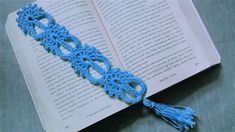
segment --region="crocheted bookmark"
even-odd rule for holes
[[[29,4],[28,6],[21,8],[23,9],[17,12],[18,17],[16,20],[20,29],[27,35],[29,35],[35,39],[35,40],[40,41],[40,45],[41,45],[48,51],[59,57],[63,60],[70,62],[72,67],[77,74],[89,80],[92,84],[101,86],[104,90],[108,96],[118,98],[123,101],[129,104],[134,104],[141,101],[143,99],[147,89],[146,85],[142,79],[136,77],[128,71],[124,71],[118,68],[112,68],[110,61],[96,48],[86,44],[82,45],[79,39],[73,35],[69,33],[67,29],[60,25],[56,23],[52,16],[47,13],[41,8],[40,8],[35,4]],[[191,128],[195,125],[193,118],[195,116],[195,112],[191,109],[187,107],[173,107],[158,103],[156,103],[144,98],[143,105],[154,110],[156,114],[172,125],[176,128],[182,130],[186,129]],[[93,76],[90,72],[89,68],[92,68],[102,76],[99,78]],[[47,19],[49,23],[43,24],[40,20],[43,19]],[[36,32],[35,28],[41,28],[41,33]],[[138,91],[136,88],[137,85],[141,87]],[[75,46],[68,45],[72,42]],[[100,63],[102,63],[106,66],[101,66]]]

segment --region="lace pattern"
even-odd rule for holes
[[[89,80],[92,84],[96,85],[100,85],[104,90],[110,97],[116,97],[127,103],[132,104],[139,102],[143,97],[147,89],[144,81],[136,77],[127,71],[123,71],[117,68],[112,68],[110,61],[96,48],[86,44],[82,45],[79,39],[71,34],[69,32],[66,28],[56,23],[52,16],[47,13],[41,8],[40,8],[35,4],[31,4],[21,9],[18,13],[17,11],[18,17],[16,20],[20,29],[27,35],[31,36],[38,41],[40,41],[40,43],[47,51],[52,53],[58,56],[63,60],[71,62],[71,66],[77,74]],[[96,77],[91,73],[91,69],[95,70],[102,77]],[[46,24],[41,21],[41,20],[46,18],[47,22]],[[71,42],[74,46],[70,45]]]

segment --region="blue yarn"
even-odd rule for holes
[[[108,59],[96,48],[88,45],[81,45],[80,40],[76,37],[70,34],[68,30],[62,26],[56,23],[52,16],[45,12],[35,4],[29,4],[28,6],[24,7],[18,13],[17,11],[18,17],[16,20],[18,22],[18,26],[27,36],[27,34],[31,36],[35,39],[39,41],[42,46],[48,51],[58,56],[62,59],[71,63],[71,66],[77,74],[89,80],[92,84],[99,85],[103,88],[106,93],[111,97],[116,97],[127,103],[132,104],[139,102],[143,97],[145,93],[147,88],[144,81],[134,76],[127,71],[123,71],[119,69],[112,68],[110,63]],[[102,76],[99,78],[95,77],[91,73],[90,69],[96,70],[95,71]],[[44,25],[40,20],[43,19],[47,19],[48,23]],[[141,90],[137,90],[134,85],[139,85]],[[38,33],[36,30],[36,27],[42,30]],[[105,69],[99,64],[101,63],[105,64]],[[69,42],[73,42],[75,46],[69,45]],[[65,50],[60,50],[63,48]]]
[[[56,23],[52,16],[45,12],[35,4],[29,4],[28,6],[24,7],[19,11],[17,13],[18,17],[16,20],[20,29],[27,35],[29,35],[40,42],[40,43],[47,51],[52,53],[58,56],[62,59],[71,63],[71,66],[77,74],[89,80],[92,84],[96,85],[100,85],[104,90],[108,96],[118,98],[123,101],[129,104],[133,104],[138,102],[142,100],[147,89],[147,87],[143,80],[134,76],[130,72],[126,71],[116,68],[112,68],[112,67],[109,61],[97,48],[90,46],[86,44],[82,45],[80,41],[77,37],[70,34],[68,30],[62,26]],[[195,113],[191,108],[185,107],[171,107],[163,104],[155,103],[147,99],[145,99],[143,103],[147,107],[154,109],[155,113],[160,116],[166,121],[175,127],[179,129],[185,129],[192,128],[195,124],[193,121],[193,117]],[[91,73],[90,69],[94,70],[102,77],[96,77]],[[43,19],[47,19],[48,23],[44,25],[40,20]],[[139,84],[140,88],[138,91],[135,87]],[[36,28],[42,29],[37,33]],[[73,47],[69,44],[71,41],[74,45]],[[105,64],[101,67],[100,63]]]
[[[195,111],[188,107],[174,107],[159,103],[156,103],[151,101],[147,99],[144,99],[143,104],[147,107],[153,109],[156,114],[166,121],[172,125],[176,128],[182,130],[191,128],[195,125],[195,121],[194,123],[193,119],[195,115]]]

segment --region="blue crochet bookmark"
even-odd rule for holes
[[[69,31],[61,25],[57,24],[50,14],[46,13],[42,8],[38,8],[36,4],[29,4],[28,6],[24,7],[19,11],[17,13],[18,17],[16,20],[20,29],[27,35],[29,35],[39,42],[46,50],[61,58],[62,60],[70,62],[72,67],[77,74],[89,80],[92,84],[101,86],[104,90],[108,96],[118,98],[123,101],[129,104],[134,104],[144,99],[143,102],[144,106],[148,107],[154,110],[155,113],[176,128],[180,130],[191,128],[195,125],[193,118],[195,116],[195,112],[191,109],[187,107],[174,107],[168,106],[164,104],[156,103],[144,98],[147,89],[146,85],[142,79],[136,77],[128,71],[124,71],[118,68],[112,68],[110,61],[96,48],[85,44],[83,46],[79,39],[73,35],[69,33]],[[92,68],[102,76],[100,78],[94,77],[90,72],[89,68]],[[43,24],[40,20],[43,19],[47,19],[49,23]],[[36,32],[36,27],[41,29],[40,33]],[[140,87],[139,91],[134,87],[138,85]],[[75,46],[68,45],[71,41]],[[102,63],[106,66],[101,66],[100,63]],[[61,50],[61,48],[65,49],[67,51]]]

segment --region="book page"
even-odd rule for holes
[[[210,64],[201,47],[201,42],[197,40],[188,23],[183,13],[177,0],[135,0],[121,1],[97,0],[93,2],[105,26],[124,68],[145,80],[148,86],[147,97],[166,88],[201,71],[210,66]]]
[[[197,38],[201,43],[202,49],[208,58],[208,61],[209,59],[211,65],[215,65],[220,63],[221,62],[221,58],[214,44],[213,43],[212,39],[211,39],[209,34],[202,20],[199,15],[195,6],[194,5],[192,0],[180,0],[179,2],[180,8],[181,6],[182,11],[187,19],[188,23],[190,26],[190,27],[194,33],[194,35],[195,33]]]
[[[53,132],[65,132],[78,131],[126,107],[126,104],[117,99],[113,99],[107,96],[101,87],[92,85],[89,81],[78,76],[73,70],[68,62],[63,61],[58,57],[46,51],[39,43],[29,36],[24,36],[24,33],[17,27],[16,18],[17,17],[16,12],[9,15],[6,25],[6,29],[20,65],[28,86],[30,92],[33,99],[41,120],[46,131]],[[101,50],[104,55],[109,58],[114,66],[120,67],[120,64],[107,36],[102,26],[90,1],[82,0],[77,1],[69,0],[65,0],[63,1],[37,1],[38,5],[42,7],[47,12],[52,15],[59,24],[65,26],[70,32],[72,34],[76,36],[81,40],[82,44],[86,43],[94,46]]]

